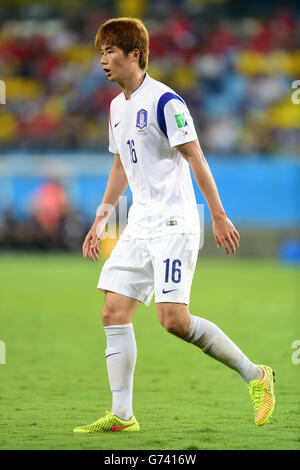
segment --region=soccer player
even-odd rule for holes
[[[104,196],[95,220],[83,243],[83,256],[97,261],[100,252],[98,246],[110,216],[129,184],[134,199],[129,212],[128,223],[120,238],[101,271],[98,288],[106,294],[102,317],[107,343],[105,354],[112,399],[112,410],[92,424],[75,427],[74,432],[139,431],[140,427],[133,413],[132,400],[133,379],[137,352],[132,319],[140,303],[149,304],[154,292],[157,313],[160,322],[166,330],[179,338],[200,348],[203,352],[237,372],[248,386],[254,409],[256,425],[263,425],[269,420],[275,405],[273,386],[273,370],[268,366],[254,364],[213,322],[189,313],[189,300],[193,275],[198,255],[200,224],[190,172],[190,167],[196,181],[208,204],[212,220],[214,236],[218,247],[223,247],[227,255],[236,253],[239,243],[239,233],[227,217],[221,202],[216,185],[198,141],[192,118],[184,100],[169,87],[151,78],[147,73],[149,46],[148,32],[141,20],[130,18],[110,19],[100,27],[95,38],[96,48],[100,51],[101,63],[109,81],[118,83],[122,91],[111,103],[109,115],[109,151],[114,154],[114,162],[108,180]]]

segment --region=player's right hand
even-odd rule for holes
[[[100,254],[99,244],[100,240],[97,235],[96,230],[93,226],[90,231],[88,233],[84,241],[82,248],[82,250],[84,258],[88,257],[93,261],[94,261],[99,259],[98,255]]]
[[[105,230],[106,223],[108,218],[102,217],[97,216],[93,224],[84,241],[82,248],[84,258],[89,257],[93,261],[99,260],[99,254],[101,254],[99,247],[99,243]]]

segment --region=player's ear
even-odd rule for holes
[[[139,49],[135,48],[137,49],[135,49],[132,51],[132,55],[134,59],[138,59],[139,61],[140,53]]]

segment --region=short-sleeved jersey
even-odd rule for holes
[[[169,87],[145,74],[145,78],[139,87],[127,101],[123,92],[111,101],[109,117],[109,151],[119,155],[132,193],[132,203],[128,216],[128,223],[125,232],[135,237],[148,238],[173,233],[199,233],[200,229],[199,216],[188,162],[182,156],[176,146],[187,142],[198,140],[191,115],[184,101]]]

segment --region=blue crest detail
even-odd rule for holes
[[[147,116],[148,114],[146,110],[142,109],[137,112],[136,127],[142,129],[147,126]]]

